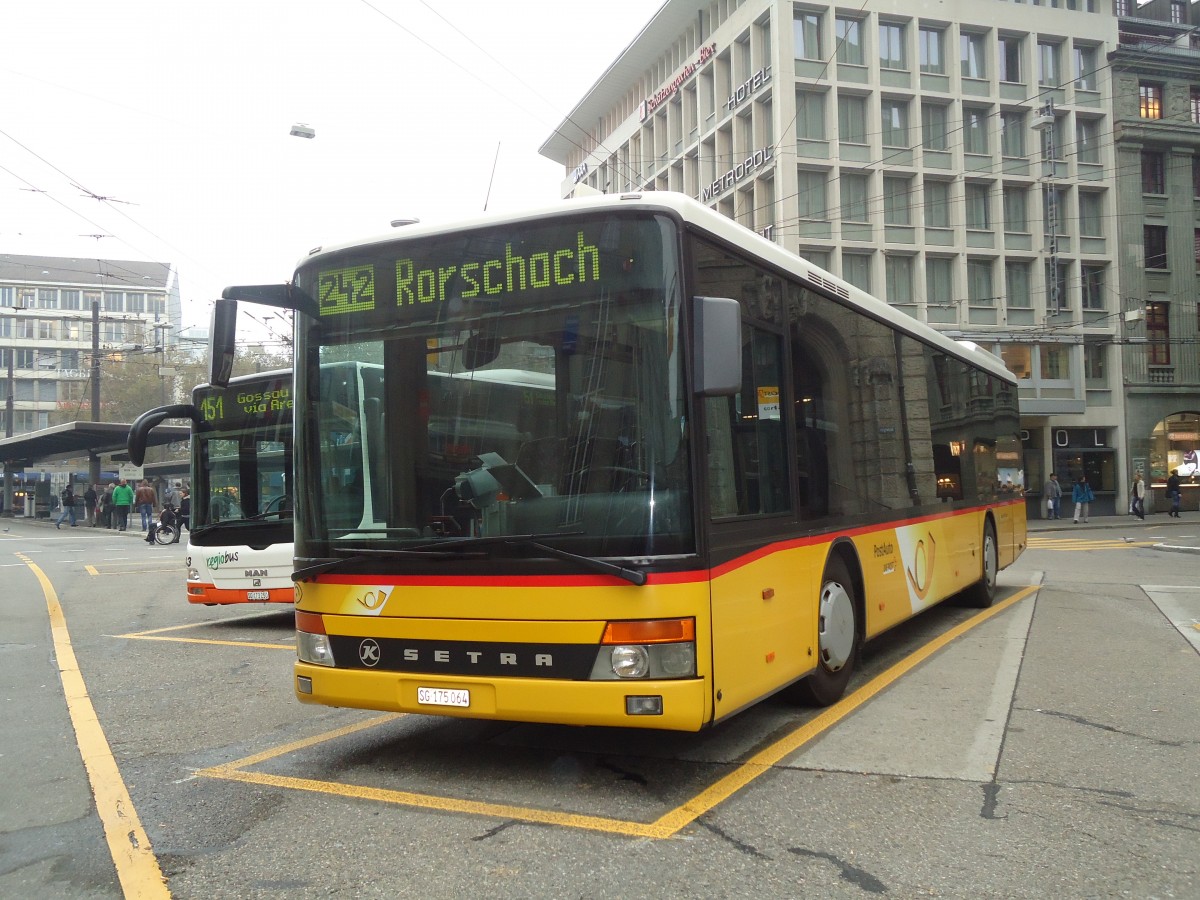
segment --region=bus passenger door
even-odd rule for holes
[[[768,552],[794,525],[785,411],[791,388],[783,379],[783,338],[769,330],[743,325],[743,387],[738,395],[705,398],[704,407],[707,450],[714,706],[716,719],[730,714],[795,678],[811,667],[803,632],[812,625],[803,614],[808,588],[799,559],[803,549]]]

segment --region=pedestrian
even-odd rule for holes
[[[1046,505],[1044,515],[1046,519],[1059,519],[1062,494],[1062,487],[1058,480],[1057,474],[1052,472],[1044,486],[1043,494],[1046,499]]]
[[[155,491],[148,481],[143,479],[138,485],[135,495],[134,504],[141,516],[141,529],[144,533],[148,531],[154,519],[154,514],[158,499]]]
[[[1144,507],[1144,499],[1146,491],[1146,486],[1140,471],[1136,471],[1134,476],[1130,494],[1130,512],[1141,520],[1145,520]]]
[[[135,496],[134,491],[127,483],[126,479],[122,478],[114,489],[112,498],[113,502],[114,517],[118,531],[125,531],[128,523],[129,514],[133,506]]]
[[[1091,487],[1088,483],[1086,475],[1081,475],[1073,488],[1072,499],[1075,504],[1074,523],[1078,525],[1082,512],[1082,521],[1087,524],[1090,504],[1095,498]]]
[[[112,498],[115,486],[111,481],[105,487],[99,499],[100,517],[101,524],[106,528],[111,529],[114,527],[114,511]]]
[[[63,521],[69,517],[71,527],[76,527],[77,521],[75,506],[76,499],[73,493],[72,485],[68,482],[66,486],[61,493],[60,497],[61,503],[61,508],[59,516],[55,523],[56,529],[60,529]]]
[[[180,537],[181,531],[185,527],[190,531],[190,508],[191,502],[189,489],[185,487],[180,490],[181,495],[179,504],[178,513],[179,528],[176,531],[175,537],[172,543],[178,542]]]
[[[1173,517],[1180,518],[1181,502],[1182,498],[1181,487],[1182,482],[1178,469],[1173,469],[1167,481],[1167,496],[1170,500],[1171,504],[1169,515]]]
[[[89,484],[83,496],[86,516],[85,520],[85,524],[93,527],[97,524],[96,509],[98,497],[95,484]]]

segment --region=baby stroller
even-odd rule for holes
[[[180,534],[180,525],[177,508],[165,502],[163,508],[158,517],[157,523],[152,521],[146,541],[148,543],[168,544],[178,542]]]

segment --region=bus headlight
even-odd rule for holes
[[[637,646],[618,646],[611,649],[611,667],[614,674],[620,678],[644,678],[649,670],[649,655],[645,647]]]
[[[690,619],[642,620],[608,623],[589,678],[594,681],[636,679],[675,679],[696,677],[695,621]]]
[[[299,660],[306,663],[331,667],[335,665],[331,644],[325,628],[323,617],[318,614],[298,611],[296,613],[297,643],[297,652]]]
[[[327,635],[302,632],[297,632],[297,652],[299,660],[306,663],[331,667],[335,665],[331,646]]]
[[[200,581],[200,574],[198,569],[194,567],[189,567],[187,570],[187,581]]]

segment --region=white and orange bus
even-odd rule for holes
[[[995,356],[942,335],[688,198],[668,192],[578,199],[533,212],[445,226],[414,226],[373,240],[318,249],[303,260],[287,285],[228,288],[225,296],[296,309],[296,529],[297,695],[301,701],[340,706],[516,721],[699,730],[785,688],[816,704],[833,703],[845,690],[864,642],[952,595],[986,606],[995,596],[997,571],[1015,560],[1027,542],[1020,465],[1017,382]],[[346,359],[377,366],[377,395],[365,405],[359,469],[342,458],[344,411],[363,402],[329,389],[322,367]],[[496,380],[530,386],[524,403],[488,389]]]

